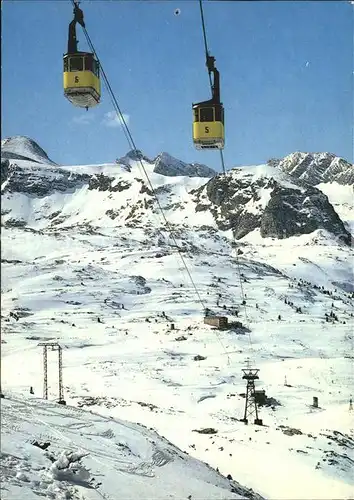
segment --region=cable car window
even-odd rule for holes
[[[220,121],[221,119],[221,111],[220,107],[216,107],[215,110],[215,121]]]
[[[194,110],[193,108],[194,120],[195,122],[199,122],[199,110],[200,109],[196,108]]]
[[[222,106],[219,106],[215,107],[215,120],[223,122],[223,108]]]
[[[70,71],[83,71],[83,58],[81,57],[74,57],[70,58]]]
[[[92,71],[93,73],[93,60],[91,56],[85,56],[85,70],[88,71]]]
[[[68,60],[66,57],[64,60],[64,72],[68,72]]]
[[[98,78],[99,76],[99,64],[97,60],[93,59],[93,69],[94,73]]]
[[[210,122],[214,121],[214,109],[213,107],[209,107],[207,108],[201,108],[200,111],[200,121],[203,122]]]

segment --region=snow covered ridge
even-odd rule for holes
[[[314,186],[321,183],[327,183],[336,182],[343,185],[354,185],[354,165],[332,153],[315,153],[295,152],[282,159],[275,159],[269,160],[268,164],[278,168],[294,177],[305,181]]]
[[[192,226],[200,226],[201,221],[221,230],[231,230],[235,238],[239,239],[259,228],[262,236],[282,239],[323,229],[335,235],[340,242],[350,245],[352,241],[350,231],[352,222],[347,218],[348,210],[342,211],[340,198],[333,201],[335,209],[324,192],[296,175],[286,173],[281,168],[265,165],[230,170],[225,177],[202,165],[184,163],[163,152],[152,161],[138,150],[130,152],[115,164],[82,166],[59,166],[47,163],[36,161],[2,159],[1,172],[2,193],[7,194],[4,202],[3,223],[7,224],[18,217],[7,206],[12,195],[19,194],[31,197],[30,206],[34,204],[33,197],[47,208],[35,220],[49,221],[56,226],[69,217],[68,208],[74,204],[85,223],[98,223],[104,226],[119,217],[121,223],[132,225],[151,222],[158,210],[156,199],[141,167],[142,163],[150,178],[160,202],[168,213],[170,221],[182,221]],[[16,153],[29,151],[28,139],[14,138],[5,143],[5,147],[11,148]],[[95,201],[95,210],[88,219],[85,213],[87,202],[100,197],[100,207]],[[55,193],[61,193],[65,196],[59,206],[53,206],[52,201]],[[25,219],[21,218],[21,224],[31,224],[32,215],[31,208]],[[39,147],[30,143],[31,148],[40,151],[46,155]],[[39,201],[48,196],[46,203]],[[341,213],[345,215],[344,222],[340,217]]]
[[[50,159],[45,151],[33,140],[27,137],[21,136],[15,136],[3,139],[1,142],[1,159],[18,160],[29,160],[34,162],[44,164],[42,163],[48,164],[49,163],[55,165],[55,163]]]
[[[213,177],[217,174],[213,169],[201,164],[186,164],[186,163],[176,159],[167,153],[163,152],[154,159],[155,165],[154,172],[164,175],[172,176],[181,175],[191,177]]]
[[[216,172],[206,165],[195,163],[189,164],[177,159],[165,152],[160,153],[156,158],[150,159],[144,155],[140,150],[132,150],[123,157],[116,160],[116,164],[123,165],[130,171],[131,161],[135,162],[141,160],[150,164],[154,164],[153,172],[163,175],[168,176],[206,177],[205,178],[216,176]]]
[[[189,499],[220,500],[263,499],[258,495],[241,487],[237,482],[227,479],[208,466],[184,453],[156,433],[143,426],[87,412],[77,408],[62,406],[37,399],[27,399],[18,395],[8,394],[1,402],[2,431],[1,448],[1,500],[27,500],[43,497],[58,500],[98,500],[103,498],[111,500]]]

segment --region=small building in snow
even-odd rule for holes
[[[227,317],[219,316],[205,316],[204,319],[204,324],[209,324],[207,325],[213,326],[219,329],[227,328],[228,326],[228,319]]]

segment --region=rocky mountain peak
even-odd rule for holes
[[[212,169],[203,164],[195,163],[186,163],[174,157],[166,152],[162,152],[153,159],[151,159],[146,156],[139,150],[131,150],[123,157],[116,160],[117,164],[124,166],[126,170],[130,172],[132,167],[132,162],[143,161],[148,164],[154,165],[153,172],[166,176],[204,177],[209,178],[214,176],[217,173]]]
[[[129,151],[126,155],[120,158],[116,159],[116,163],[125,167],[126,170],[130,172],[131,171],[132,163],[133,162],[139,161],[143,161],[148,163],[152,163],[152,160],[144,155],[141,150],[135,149]]]
[[[168,176],[176,176],[199,177],[213,177],[217,173],[212,169],[203,164],[191,163],[186,163],[182,161],[175,158],[166,152],[162,152],[154,159],[155,165],[153,172]]]
[[[348,184],[354,184],[354,165],[330,152],[318,153],[295,152],[281,159],[273,159],[269,160],[268,165],[275,167],[294,177],[307,182],[312,185],[317,185],[321,183],[336,182],[343,185]]]

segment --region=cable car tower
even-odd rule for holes
[[[41,342],[37,345],[43,347],[43,398],[48,400],[48,363],[47,359],[48,355],[48,347],[50,347],[52,351],[58,351],[58,397],[58,404],[66,405],[66,401],[64,399],[63,383],[62,370],[62,348],[59,343],[55,342]]]
[[[258,418],[258,411],[256,398],[255,393],[255,380],[259,379],[258,375],[259,369],[252,368],[248,367],[242,370],[244,374],[242,378],[247,380],[247,385],[245,406],[244,417],[241,421],[248,425],[248,417],[255,415],[254,424],[259,425],[263,425],[263,421]]]

